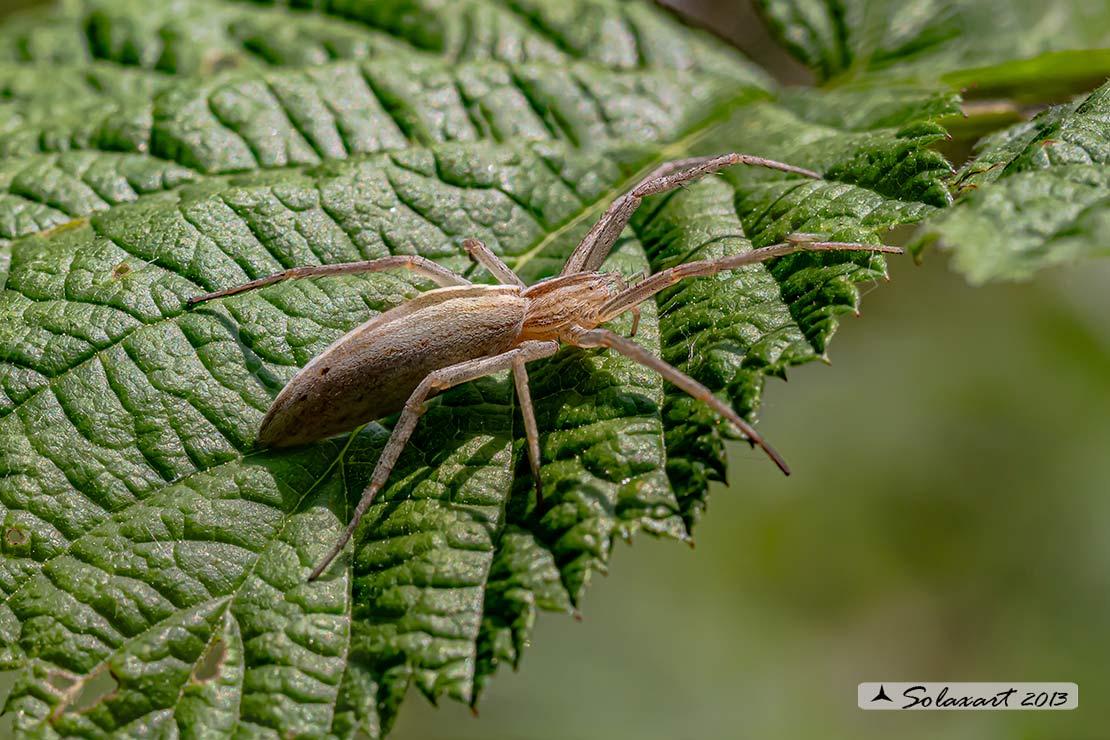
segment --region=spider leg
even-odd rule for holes
[[[530,392],[528,377],[524,359],[520,356],[514,356],[511,360],[515,386],[524,423],[529,461],[536,491],[537,507],[542,506],[541,457],[539,443],[539,433]]]
[[[657,372],[666,380],[679,388],[696,400],[706,403],[711,408],[740,429],[752,446],[759,446],[786,475],[790,475],[790,469],[782,457],[760,436],[756,430],[727,404],[715,396],[709,388],[649,352],[634,342],[606,329],[588,329],[577,328],[569,331],[562,339],[569,344],[583,348],[600,347],[610,348],[631,359]]]
[[[629,337],[635,337],[641,320],[641,312],[638,305],[629,309],[633,315],[633,320],[631,328],[629,332]],[[628,288],[628,284],[623,277],[616,273],[612,273],[615,282],[621,293],[625,292]]]
[[[424,403],[431,394],[466,382],[512,368],[516,359],[526,362],[554,355],[560,345],[554,341],[526,341],[516,347],[498,355],[466,361],[431,372],[423,379],[409,397],[373,471],[368,485],[364,491],[347,527],[328,553],[313,570],[309,577],[310,581],[317,579],[350,540],[361,519],[372,504],[377,493],[384,485],[424,410]]]
[[[616,199],[575,249],[562,270],[561,275],[596,271],[608,255],[632,215],[644,197],[674,189],[699,178],[736,164],[744,164],[769,168],[819,179],[819,173],[772,160],[738,153],[731,153],[726,155],[683,159],[665,163],[649,174],[627,193]]]
[[[523,280],[516,275],[491,249],[478,239],[468,238],[463,241],[462,245],[473,259],[484,267],[502,284],[515,285],[519,287],[527,287]]]
[[[611,320],[624,311],[632,309],[664,289],[688,278],[712,275],[799,251],[866,251],[899,254],[904,250],[895,247],[854,243],[810,241],[807,234],[788,241],[752,250],[741,254],[715,259],[683,263],[657,273],[611,298],[599,308],[595,319],[600,324]]]
[[[229,288],[189,298],[186,305],[192,306],[204,301],[248,291],[289,279],[376,272],[394,269],[407,269],[435,282],[442,287],[470,285],[470,281],[448,269],[423,257],[415,255],[397,255],[370,260],[328,265],[296,267]]]

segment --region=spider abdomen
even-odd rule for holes
[[[523,324],[526,302],[516,286],[473,285],[436,289],[391,309],[343,335],[296,374],[275,399],[262,422],[257,441],[266,447],[286,447],[307,443],[345,432],[359,425],[400,411],[419,383],[433,371],[464,361],[501,353],[514,343]]]

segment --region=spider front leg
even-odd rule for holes
[[[526,341],[502,354],[470,360],[434,371],[424,378],[410,395],[376,464],[369,483],[364,491],[347,527],[329,552],[313,570],[308,580],[315,581],[344,548],[379,491],[385,485],[394,466],[412,434],[419,419],[425,411],[424,403],[432,394],[460,384],[512,368],[518,359],[521,363],[555,355],[559,345],[554,341]]]
[[[576,248],[562,269],[562,275],[596,271],[605,260],[619,236],[644,197],[671,190],[727,167],[740,164],[769,168],[817,179],[821,177],[818,173],[781,162],[739,153],[732,153],[720,156],[691,158],[665,163],[649,174],[627,193],[615,200]]]
[[[646,300],[668,287],[688,278],[710,276],[799,251],[864,251],[901,254],[903,249],[884,245],[871,245],[859,243],[811,241],[812,235],[797,235],[789,241],[751,250],[743,254],[679,264],[655,274],[610,299],[597,310],[596,322],[605,323],[627,310],[633,310]]]
[[[193,297],[186,302],[189,307],[204,301],[248,291],[289,279],[377,272],[395,269],[407,269],[431,280],[441,287],[471,285],[470,281],[454,272],[426,258],[415,255],[397,255],[370,260],[330,265],[308,266],[293,268],[229,288]]]

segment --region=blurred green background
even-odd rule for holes
[[[730,485],[716,487],[709,511],[697,531],[697,548],[640,536],[632,547],[618,545],[609,577],[596,579],[582,606],[584,621],[543,614],[518,674],[501,673],[482,700],[480,719],[452,702],[435,709],[414,693],[407,701],[392,739],[442,738],[607,740],[667,738],[869,739],[1084,740],[1110,736],[1110,435],[1110,260],[1043,273],[1032,283],[971,288],[946,269],[943,256],[932,252],[920,268],[908,257],[890,260],[892,283],[865,286],[862,318],[847,317],[831,348],[832,366],[810,365],[769,386],[759,428],[790,459],[795,475],[786,479],[758,453],[738,444],[730,450]],[[876,681],[1072,681],[1080,683],[1080,708],[1072,712],[863,712],[855,707],[856,683]],[[691,9],[789,82],[805,81],[805,72],[769,41],[744,3],[698,0]],[[32,0],[0,0],[1,15]]]

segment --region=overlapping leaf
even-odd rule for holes
[[[1027,277],[1040,268],[1107,252],[1103,228],[1110,218],[1106,143],[1110,138],[1105,87],[1025,122],[1046,102],[1054,102],[1102,83],[1110,72],[1110,17],[1106,4],[1053,5],[1040,2],[972,2],[940,0],[909,4],[872,0],[830,3],[819,0],[760,0],[760,5],[786,44],[821,76],[841,84],[831,96],[857,100],[867,108],[872,91],[889,92],[889,80],[916,80],[918,84],[935,84],[937,90],[959,88],[985,102],[970,109],[971,120],[950,119],[964,135],[991,133],[975,146],[980,153],[947,183],[958,204],[929,218],[916,243],[919,249],[934,240],[953,249],[955,266],[973,282]],[[908,88],[911,100],[920,94]]]
[[[983,141],[978,155],[961,169],[956,181],[961,196],[954,208],[933,217],[924,229],[917,246],[934,241],[953,252],[955,265],[974,282],[1028,277],[1039,269],[1085,256],[1110,254],[1106,228],[1110,221],[1110,85],[1104,85],[1082,101],[1049,109],[1031,121],[994,134]]]
[[[1098,82],[1110,72],[1110,9],[1102,3],[1051,4],[1036,0],[929,0],[911,3],[886,0],[758,0],[759,5],[786,46],[823,79],[880,76],[927,81],[942,79],[955,87],[973,88],[975,95],[1007,95],[1035,101],[1046,95]]]
[[[566,3],[407,3],[407,16],[388,3],[323,3],[311,11],[199,0],[166,14],[126,0],[98,0],[9,27],[0,224],[12,261],[0,307],[0,502],[3,506],[0,635],[4,664],[20,671],[8,704],[23,737],[284,735],[344,737],[385,734],[408,686],[470,702],[500,664],[517,661],[538,608],[569,611],[618,538],[641,530],[684,538],[723,462],[719,421],[633,362],[570,349],[531,370],[544,454],[545,506],[532,497],[510,385],[497,377],[465,385],[436,399],[360,531],[354,551],[316,584],[304,578],[346,521],[388,434],[388,418],[346,437],[283,453],[256,450],[252,440],[270,399],[299,367],[346,330],[428,287],[404,275],[337,278],[278,285],[186,311],[186,297],[290,266],[415,252],[469,272],[458,244],[467,235],[484,239],[531,281],[554,271],[610,200],[664,158],[740,148],[822,169],[830,178],[816,183],[772,173],[733,172],[648,203],[606,266],[628,275],[692,258],[741,251],[798,230],[873,241],[881,228],[918,219],[943,203],[944,160],[922,148],[936,137],[937,100],[896,95],[864,110],[840,100],[797,95],[771,105],[760,78],[733,54],[645,5],[588,0]],[[799,256],[673,289],[645,309],[638,340],[751,411],[757,406],[764,377],[822,355],[838,314],[856,308],[854,282],[882,275],[882,260],[865,255]]]

